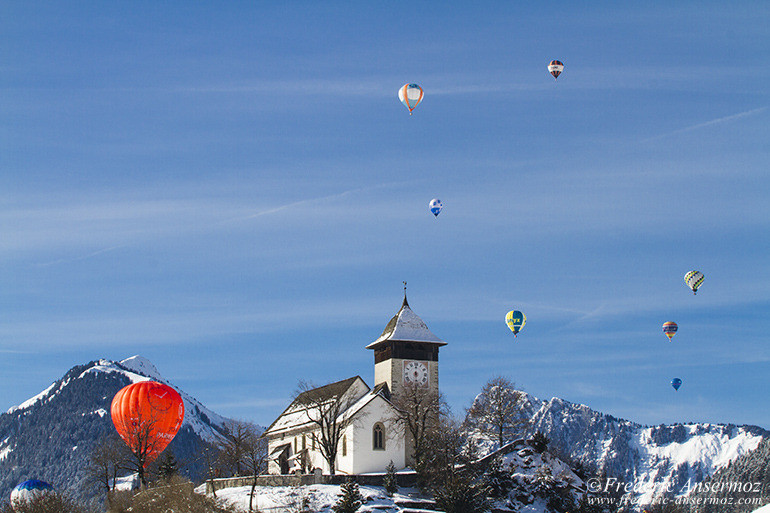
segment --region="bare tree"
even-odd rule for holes
[[[415,383],[405,382],[399,389],[398,394],[394,395],[391,401],[395,408],[392,420],[395,426],[403,430],[411,444],[410,450],[415,467],[419,474],[421,468],[426,465],[426,456],[429,451],[429,433],[437,427],[441,418],[448,415],[448,406],[440,393]]]
[[[250,441],[257,429],[256,426],[245,421],[235,420],[229,420],[222,427],[222,431],[218,433],[217,442],[217,448],[219,452],[218,460],[220,468],[228,472],[233,476],[239,476],[244,475],[245,467],[245,455]]]
[[[148,484],[147,481],[147,467],[169,442],[166,435],[157,433],[156,429],[160,422],[159,418],[154,414],[151,415],[132,419],[130,429],[127,430],[128,434],[128,439],[124,439],[129,449],[131,456],[127,462],[126,469],[137,473],[141,486],[146,489]]]
[[[522,408],[524,401],[524,393],[516,389],[514,383],[506,378],[499,376],[491,379],[484,385],[481,392],[476,398],[466,414],[466,425],[488,436],[495,438],[501,447],[516,434],[521,432],[529,422],[524,415]]]
[[[215,444],[205,443],[203,448],[198,456],[197,461],[202,461],[205,469],[205,478],[207,481],[219,477],[220,471],[219,464],[220,466],[219,449]],[[216,499],[216,490],[212,483],[212,494]]]
[[[260,430],[255,424],[243,421],[230,421],[223,425],[224,429],[219,438],[220,461],[228,468],[234,469],[235,475],[248,475],[252,477],[252,481],[249,502],[249,511],[253,511],[253,500],[259,476],[266,471],[268,459],[267,448],[267,440],[261,436]]]
[[[86,469],[87,479],[103,488],[106,494],[108,506],[111,505],[112,495],[115,490],[116,483],[118,476],[122,470],[128,469],[128,462],[131,455],[127,446],[114,430],[110,430],[106,436],[99,442],[91,454],[88,465]]]
[[[347,428],[355,422],[354,416],[346,414],[350,408],[360,397],[350,392],[354,381],[351,379],[329,384],[321,387],[316,387],[306,381],[300,381],[295,396],[294,404],[303,410],[306,418],[314,427],[311,434],[311,438],[319,448],[330,469],[330,473],[334,476],[336,468],[336,460],[340,443]]]

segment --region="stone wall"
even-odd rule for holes
[[[316,484],[329,484],[340,485],[353,478],[359,485],[382,486],[384,473],[355,475],[338,474],[334,475],[323,475],[319,473],[315,474],[272,475],[261,475],[257,477],[257,486],[286,486],[295,487]],[[220,478],[206,481],[206,495],[216,491],[227,488],[247,486],[251,486],[254,481],[253,477]],[[399,487],[413,487],[416,483],[416,474],[412,472],[397,474],[397,482]]]

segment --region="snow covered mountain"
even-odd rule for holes
[[[701,482],[739,457],[755,450],[763,439],[770,439],[770,432],[755,426],[741,426],[705,423],[645,426],[598,412],[584,405],[576,404],[557,398],[544,401],[524,393],[526,415],[533,420],[528,434],[540,431],[550,439],[549,450],[570,463],[579,463],[584,469],[616,478],[621,483],[634,485],[634,494],[638,502],[645,503],[669,489],[676,495],[686,494],[696,483]]]
[[[7,496],[15,485],[27,479],[36,478],[49,482],[56,488],[68,491],[82,497],[89,497],[94,486],[87,483],[85,469],[92,452],[103,436],[114,429],[109,412],[112,399],[121,388],[135,382],[153,380],[174,386],[163,378],[151,362],[139,355],[119,361],[100,360],[74,367],[39,394],[0,415],[0,496]],[[192,479],[199,479],[203,473],[202,463],[193,458],[206,442],[212,441],[227,419],[211,411],[189,395],[175,387],[182,397],[185,407],[185,418],[181,429],[169,447],[178,461],[183,464]]]

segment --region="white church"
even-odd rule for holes
[[[303,394],[312,394],[314,400],[335,400],[343,406],[338,415],[339,420],[345,419],[345,427],[338,445],[334,474],[358,474],[383,471],[392,460],[398,470],[412,464],[404,432],[394,425],[393,405],[390,400],[392,394],[397,394],[404,382],[426,387],[429,391],[438,393],[438,348],[447,344],[432,333],[421,318],[414,313],[408,305],[405,293],[401,308],[386,326],[381,336],[365,347],[374,351],[374,388],[370,388],[359,375],[301,393],[268,428],[263,435],[268,440],[269,474],[309,473],[320,470],[326,475],[332,472],[318,445],[318,425],[311,421],[312,409],[303,398]]]

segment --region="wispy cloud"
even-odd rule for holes
[[[125,247],[127,246],[123,244],[121,245],[117,245],[90,252],[86,254],[74,257],[68,258],[62,258],[54,260],[47,262],[38,263],[33,265],[41,267],[45,267],[63,263],[67,263],[84,260],[109,252]]]
[[[247,215],[231,218],[221,222],[225,223],[253,219],[259,217],[272,214],[313,204],[340,199],[358,193],[379,189],[395,187],[406,185],[409,182],[391,182],[365,187],[355,188],[332,194],[323,196],[304,199],[273,207]]]
[[[758,114],[767,110],[767,107],[762,107],[722,117],[683,128],[662,134],[642,140],[642,142],[649,142],[688,132],[694,131],[699,129],[721,124]]]

